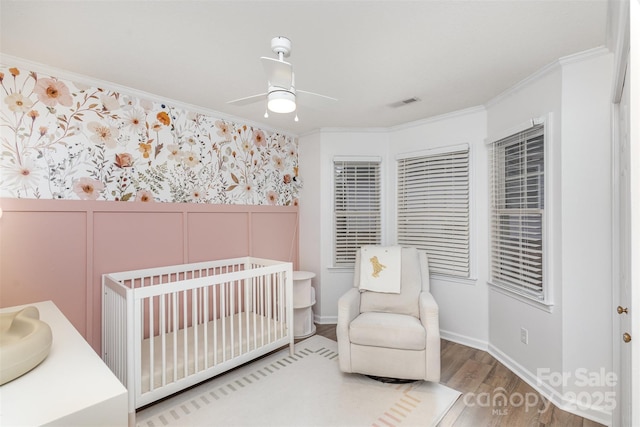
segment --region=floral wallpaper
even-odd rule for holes
[[[209,203],[214,204],[297,205],[299,191],[297,139],[277,132],[272,133],[246,124],[232,122],[112,91],[91,87],[17,68],[0,65],[1,102],[0,107],[0,197],[16,198],[104,200],[116,201]]]

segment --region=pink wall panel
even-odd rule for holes
[[[188,217],[188,262],[196,262],[238,257],[249,255],[249,220],[250,214],[246,212],[191,212]]]
[[[94,216],[93,251],[93,282],[96,288],[100,290],[102,274],[123,271],[178,264],[184,263],[183,230],[183,214],[179,212],[95,212]],[[93,316],[92,321],[93,337],[101,337],[101,292],[95,292],[92,310]]]
[[[83,336],[86,332],[85,322],[87,297],[87,286],[79,286],[87,282],[86,235],[86,212],[53,212],[5,211],[0,221],[0,305],[5,307],[43,301],[52,300],[62,311]]]
[[[0,222],[0,308],[52,299],[98,353],[101,345],[101,277],[103,273],[208,260],[252,256],[291,261],[297,266],[298,251],[297,232],[298,207],[190,204],[16,199],[0,199],[0,205],[4,212]]]
[[[297,213],[293,212],[289,213],[260,212],[252,214],[251,219],[252,239],[251,243],[252,247],[251,251],[253,256],[278,260],[294,262],[294,270],[297,268],[298,250],[298,234]]]

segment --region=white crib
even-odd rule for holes
[[[249,257],[107,274],[103,274],[102,333],[102,358],[129,391],[129,424],[134,425],[136,409],[191,386],[288,344],[292,353],[294,346],[292,272],[292,263]]]

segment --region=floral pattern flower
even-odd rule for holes
[[[5,98],[5,103],[8,104],[8,108],[13,112],[19,113],[23,113],[28,112],[31,107],[33,103],[30,99],[25,97],[20,93],[13,93]]]
[[[278,200],[278,194],[274,191],[268,191],[267,194],[267,200],[270,205],[276,205]]]
[[[135,132],[139,132],[144,131],[145,127],[146,119],[144,113],[138,109],[134,108],[125,113],[124,123],[131,131]]]
[[[180,161],[182,157],[182,152],[181,154],[180,146],[177,144],[171,144],[167,146],[168,152],[169,150],[168,159],[176,161]]]
[[[74,181],[73,188],[74,191],[80,199],[85,200],[96,200],[104,189],[103,183],[95,179],[87,177],[83,177]]]
[[[160,111],[162,112],[157,113],[157,121],[166,126],[169,126],[171,122],[171,120],[169,116],[165,111]]]
[[[100,97],[100,99],[104,109],[108,111],[116,111],[120,108],[120,104],[116,97],[107,95],[103,93]]]
[[[40,178],[40,174],[35,165],[29,158],[24,158],[21,164],[16,164],[9,168],[7,168],[7,173],[6,178],[16,186],[23,189],[31,189],[36,187]]]
[[[198,165],[200,161],[199,157],[196,153],[192,152],[186,152],[182,154],[182,159],[185,165],[189,167],[194,167]]]
[[[294,137],[245,124],[223,119],[122,93],[72,82],[22,69],[0,65],[0,126],[3,130],[0,136],[0,197],[96,200],[199,203],[297,205],[299,191],[297,141]]]
[[[215,126],[218,128],[217,135],[223,137],[225,141],[230,141],[231,139],[231,130],[229,125],[225,122],[221,120],[219,120],[215,122]]]
[[[49,78],[38,79],[33,91],[37,96],[40,102],[49,107],[54,107],[58,104],[68,107],[72,105],[72,98],[69,89],[66,84],[58,80]]]
[[[264,147],[266,144],[266,140],[264,132],[260,130],[257,130],[253,132],[253,139],[252,137],[255,146],[260,147]]]
[[[99,144],[104,144],[108,148],[114,149],[117,145],[117,139],[116,139],[119,135],[119,130],[104,123],[92,122],[87,125],[87,127],[90,131],[94,133],[90,138],[94,143]]]
[[[150,156],[151,152],[151,148],[152,148],[150,143],[139,143],[139,147],[138,150],[142,153],[143,157],[143,158],[148,159]]]
[[[136,195],[135,200],[135,201],[142,202],[153,202],[154,200],[153,195],[150,191],[144,190],[139,190]]]
[[[120,168],[124,168],[133,166],[133,156],[129,153],[119,153],[121,154],[116,154],[116,158],[115,162],[116,166]]]

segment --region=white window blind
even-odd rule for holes
[[[537,299],[544,299],[543,280],[544,192],[544,125],[540,124],[495,142],[490,146],[491,192],[491,282]]]
[[[434,273],[459,277],[469,277],[470,272],[469,239],[469,147],[420,156],[398,159],[398,241],[400,245],[412,246],[426,251],[429,258],[430,271]]]
[[[358,160],[334,160],[334,266],[347,266],[354,265],[356,250],[363,245],[376,245],[381,243],[381,204],[380,161]]]

